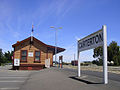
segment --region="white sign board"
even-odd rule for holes
[[[50,59],[51,58],[45,60],[45,66],[46,68],[50,68]]]
[[[60,60],[60,64],[62,64],[62,60]]]
[[[99,46],[103,46],[103,71],[104,75],[103,73],[104,80],[103,78],[104,84],[107,84],[108,83],[108,79],[107,64],[107,34],[106,27],[107,26],[103,25],[102,29],[92,34],[91,34],[86,37],[82,39],[78,40],[78,76],[81,76],[80,67],[80,52],[86,50],[98,47]]]
[[[14,66],[20,66],[20,59],[14,59]]]
[[[29,52],[28,55],[28,57],[33,57],[33,52]]]
[[[102,46],[103,44],[103,30],[100,30],[96,32],[90,35],[89,35],[86,37],[78,41],[78,48],[79,52],[90,49],[95,48],[99,46]]]

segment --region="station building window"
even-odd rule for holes
[[[27,50],[21,50],[21,62],[26,62],[27,60]]]
[[[35,51],[35,62],[40,62],[40,51]]]

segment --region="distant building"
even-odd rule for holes
[[[55,46],[48,45],[42,42],[34,37],[30,38],[32,37],[28,37],[28,38],[21,41],[16,41],[18,42],[11,46],[14,48],[14,60],[12,61],[16,60],[20,60],[20,64],[19,66],[15,66],[14,63],[13,61],[13,69],[26,70],[39,70],[44,68],[45,66],[45,61],[46,59],[50,59],[50,66],[53,66],[53,56],[55,53]],[[57,53],[63,52],[66,49],[58,47],[57,48]],[[32,42],[31,40],[32,38]]]
[[[78,60],[75,60],[71,61],[71,64],[74,66],[78,66]]]

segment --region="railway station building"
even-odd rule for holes
[[[48,45],[44,43],[36,38],[32,36],[29,37],[21,41],[18,41],[14,44],[11,46],[14,48],[13,63],[13,69],[24,70],[39,70],[44,68],[45,66],[45,61],[46,59],[50,59],[50,66],[53,66],[53,55],[55,55],[55,46]],[[20,65],[19,66],[15,66],[14,64],[14,60],[17,59],[20,61]],[[63,52],[66,49],[58,47],[57,48],[57,53]]]

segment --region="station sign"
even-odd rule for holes
[[[103,47],[103,57],[102,55],[103,61],[103,80],[104,84],[107,84],[108,82],[108,78],[107,63],[107,30],[106,25],[103,25],[102,29],[97,31],[97,32],[91,34],[87,36],[82,39],[78,40],[78,76],[80,77],[81,76],[80,65],[80,52],[83,51],[90,49],[91,49],[101,46]]]
[[[103,30],[100,30],[96,32],[92,34],[91,34],[84,38],[78,41],[78,49],[80,52],[86,50],[98,47],[98,46],[102,46],[103,44]]]

